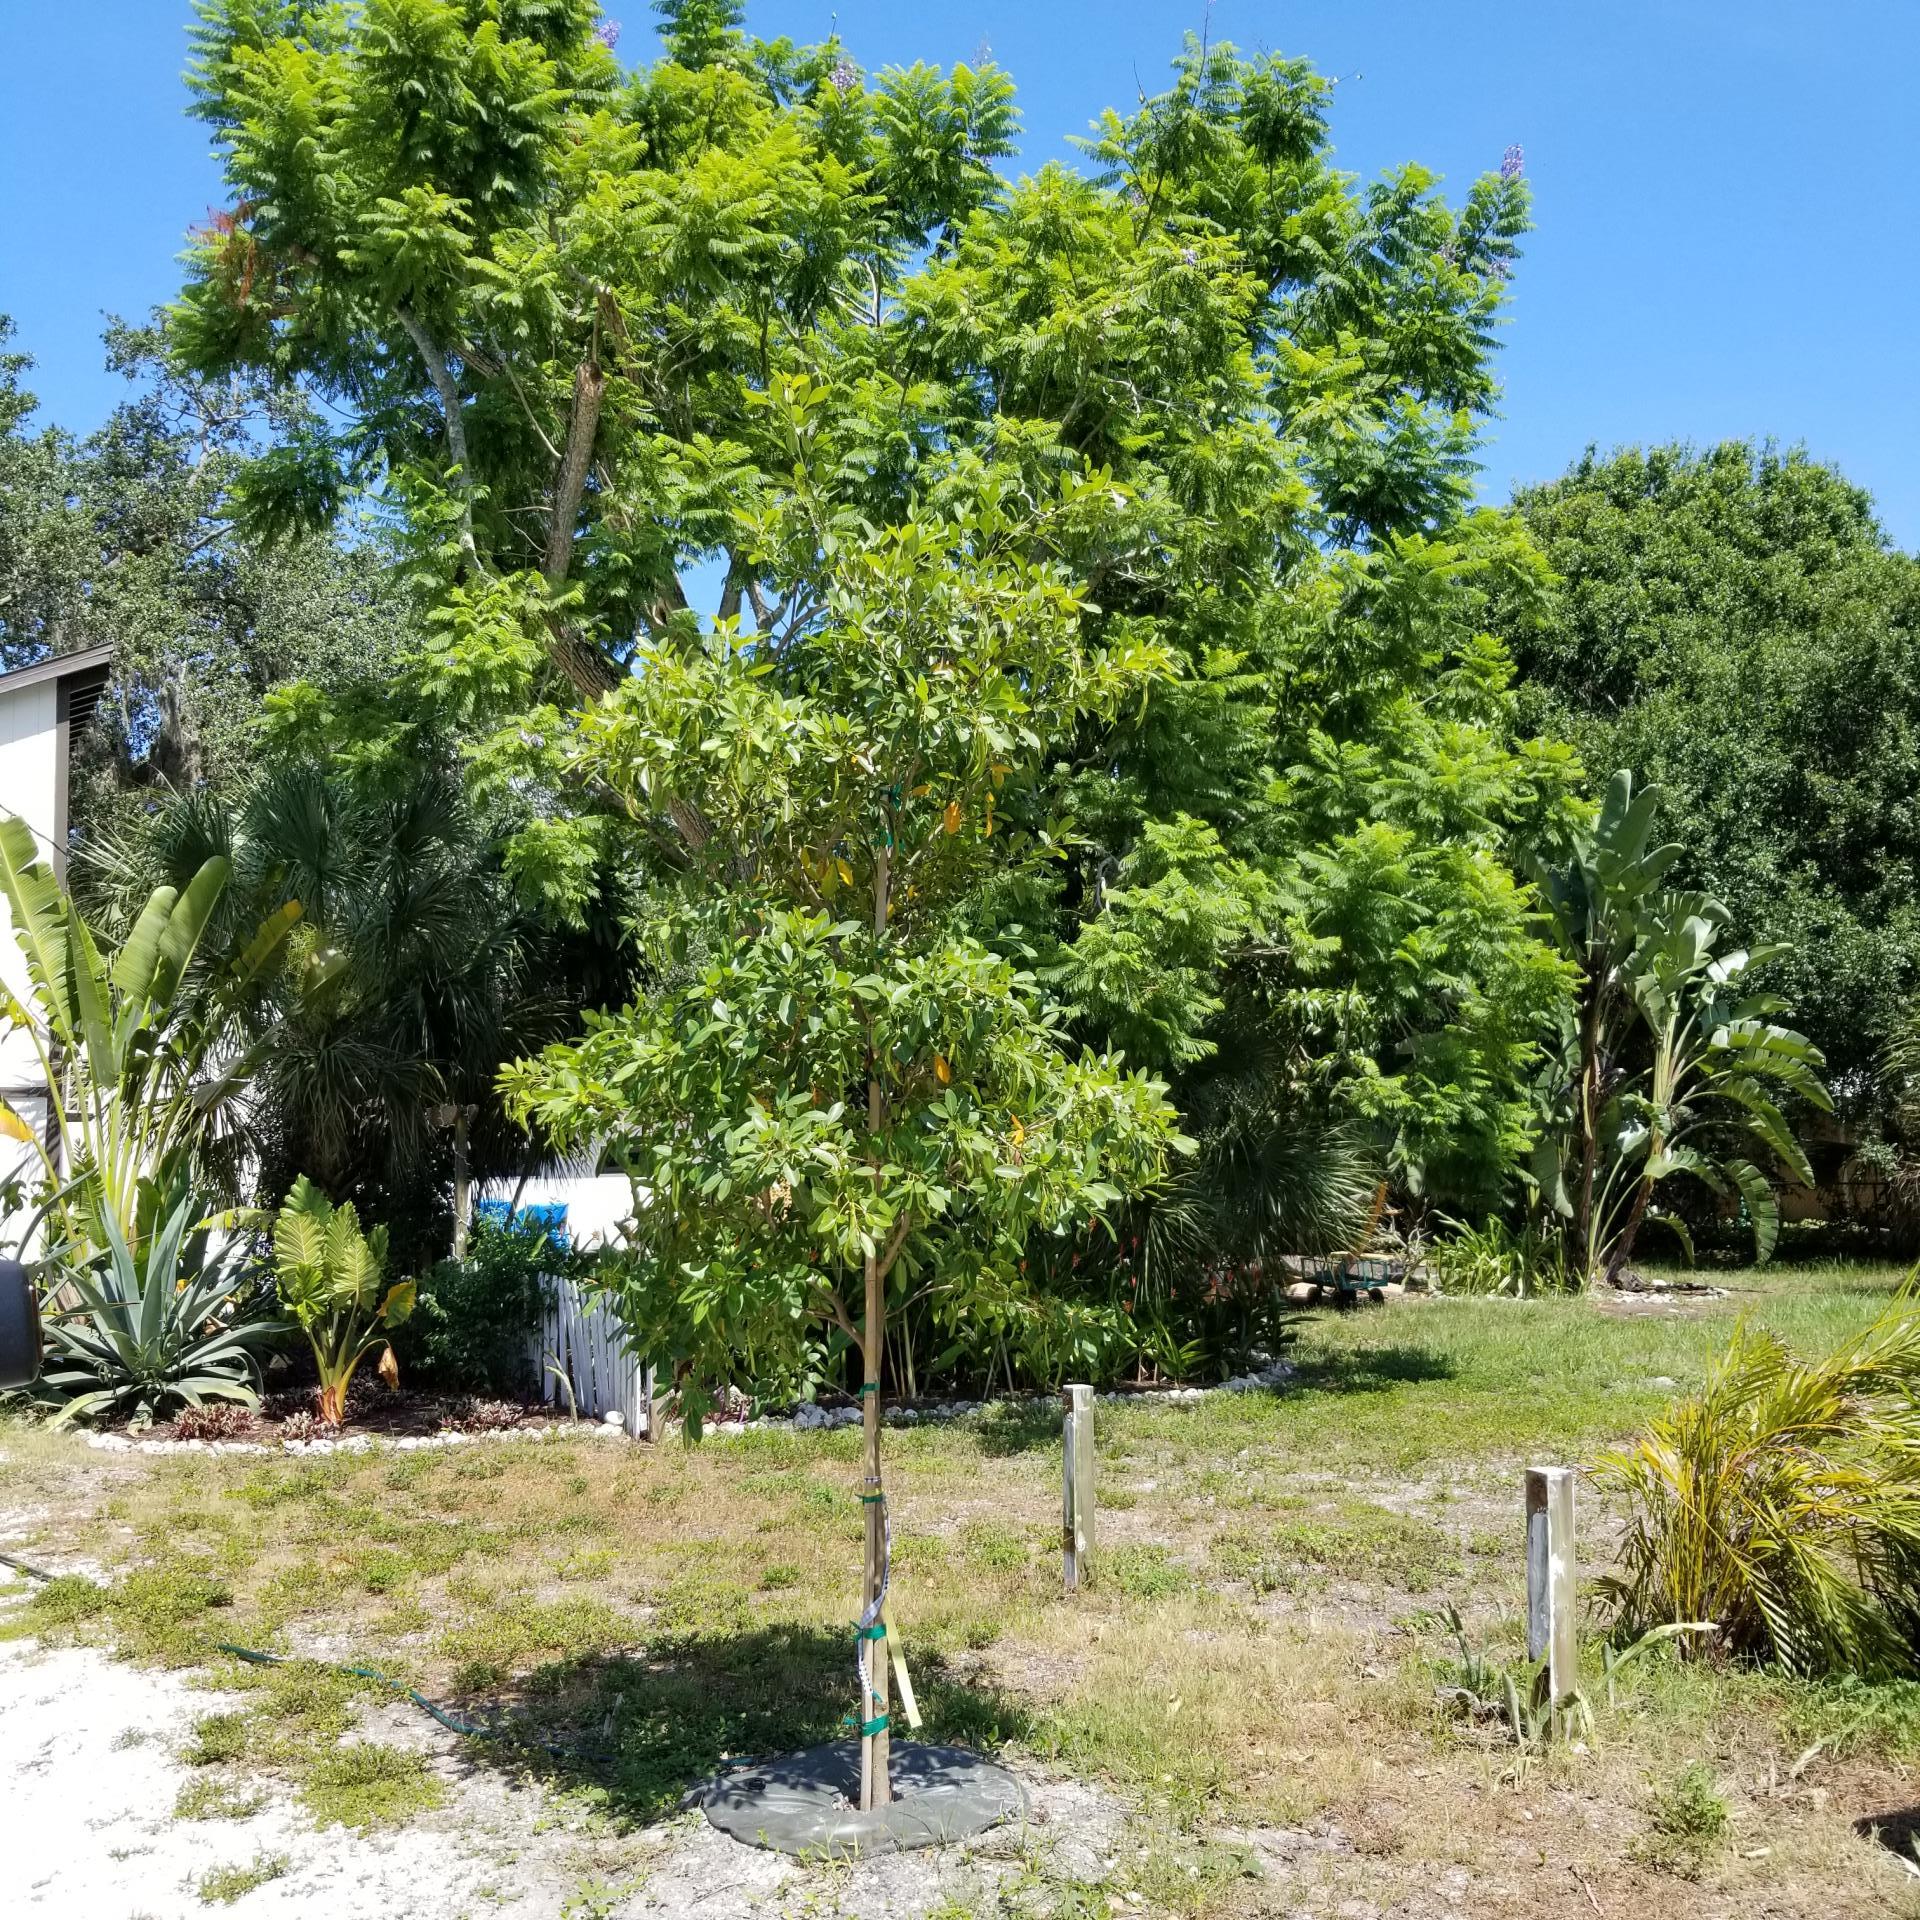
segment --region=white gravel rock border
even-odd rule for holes
[[[114,1433],[88,1433],[87,1445],[97,1451],[172,1454],[321,1455],[440,1449],[486,1443],[592,1437],[616,1440],[627,1439],[619,1412],[610,1410],[601,1420],[393,1437],[356,1434],[337,1439],[280,1442],[149,1439]],[[1285,1386],[1295,1371],[1286,1360],[1268,1360],[1252,1371],[1211,1386],[1106,1391],[1097,1396],[1102,1403],[1153,1404],[1191,1404],[1224,1394],[1242,1394]],[[732,1438],[759,1431],[830,1431],[858,1425],[862,1416],[858,1406],[827,1408],[804,1402],[790,1415],[710,1422],[702,1428],[704,1438]],[[1028,1402],[962,1399],[919,1406],[887,1407],[884,1420],[893,1427],[976,1418],[996,1405],[1022,1405]],[[678,1431],[678,1423],[661,1422],[661,1438]]]

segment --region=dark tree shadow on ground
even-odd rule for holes
[[[1023,1401],[998,1403],[981,1418],[975,1431],[981,1453],[994,1457],[1007,1457],[1059,1446],[1062,1438],[1063,1407],[1058,1397],[1046,1396]]]
[[[1275,1388],[1251,1391],[1244,1397],[1253,1403],[1271,1393],[1282,1398],[1299,1391],[1340,1394],[1379,1392],[1401,1386],[1453,1380],[1457,1371],[1448,1359],[1420,1346],[1396,1345],[1300,1357],[1293,1347],[1295,1373]],[[981,1419],[975,1431],[980,1451],[987,1456],[1005,1457],[1059,1446],[1063,1411],[1058,1400],[1050,1395],[1012,1403],[998,1403]],[[1184,1408],[1196,1404],[1143,1400],[1144,1406]],[[1101,1402],[1103,1409],[1128,1405],[1125,1394],[1118,1403]]]
[[[1879,1844],[1911,1866],[1920,1866],[1920,1805],[1858,1817],[1852,1823],[1856,1833]]]
[[[1278,1391],[1303,1390],[1331,1394],[1349,1394],[1385,1391],[1398,1386],[1435,1383],[1454,1379],[1457,1370],[1445,1356],[1417,1346],[1397,1345],[1295,1356],[1295,1374]]]
[[[467,1704],[464,1711],[494,1728],[497,1738],[468,1738],[463,1747],[470,1766],[548,1788],[595,1788],[613,1818],[636,1826],[675,1812],[689,1789],[734,1763],[770,1757],[853,1735],[843,1722],[857,1691],[852,1631],[785,1623],[704,1637],[682,1634],[626,1655],[597,1655],[548,1663],[532,1672],[507,1696]],[[957,1680],[937,1653],[908,1646],[911,1670],[925,1727],[911,1736],[895,1701],[894,1728],[900,1736],[988,1750],[1032,1732],[1028,1713],[1009,1697]]]

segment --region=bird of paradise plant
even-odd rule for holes
[[[8,902],[30,986],[25,1000],[0,986],[0,1029],[26,1034],[36,1054],[49,1106],[46,1126],[33,1125],[17,1106],[0,1099],[0,1133],[29,1147],[39,1173],[39,1202],[23,1239],[50,1220],[50,1240],[68,1250],[112,1251],[111,1220],[137,1257],[159,1225],[159,1202],[207,1170],[197,1163],[221,1117],[246,1087],[257,1050],[233,1039],[239,1002],[275,961],[302,911],[291,901],[270,914],[236,955],[205,956],[207,928],[227,879],[227,861],[210,858],[183,888],[155,888],[116,950],[106,950],[38,850],[24,821],[0,816],[0,891]]]

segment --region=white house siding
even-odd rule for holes
[[[85,715],[109,671],[111,648],[101,646],[0,675],[0,812],[18,816],[31,832],[41,859],[63,871],[67,815],[67,725],[69,713]],[[29,1034],[11,1029],[0,1034],[0,1090],[30,1126],[44,1125],[46,1100],[39,1054]],[[30,977],[14,931],[11,912],[0,903],[0,981],[13,998],[33,1012]],[[32,1148],[0,1139],[0,1179],[31,1172],[39,1164]],[[0,1252],[10,1252],[21,1221],[0,1217]]]
[[[59,818],[58,783],[62,770],[58,748],[58,683],[50,679],[12,688],[0,677],[0,808],[21,818],[32,831],[43,858],[52,858]],[[29,1038],[17,1031],[0,1036],[0,1086],[9,1093],[41,1082],[38,1059]],[[14,997],[31,1006],[29,976],[13,930],[11,913],[0,903],[0,979]]]

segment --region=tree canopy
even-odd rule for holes
[[[104,340],[109,365],[126,376],[129,394],[98,431],[81,439],[57,427],[33,428],[28,356],[0,354],[0,664],[10,667],[108,641],[114,648],[112,684],[77,767],[76,819],[95,827],[126,814],[128,792],[240,783],[258,750],[264,699],[275,686],[301,677],[338,686],[374,681],[418,643],[412,597],[393,576],[390,555],[367,527],[274,543],[250,537],[232,524],[233,489],[254,458],[305,414],[301,399],[248,376],[192,377],[170,362],[156,329],[112,323]],[[0,345],[13,329],[0,317]]]
[[[1860,1093],[1911,1002],[1920,952],[1920,826],[1912,801],[1920,775],[1920,564],[1891,548],[1864,493],[1804,454],[1732,442],[1706,451],[1674,446],[1587,456],[1562,480],[1521,493],[1516,505],[1562,583],[1547,605],[1501,606],[1499,622],[1521,666],[1528,721],[1575,742],[1591,767],[1627,767],[1665,792],[1663,830],[1680,848],[1672,879],[1722,900],[1744,939],[1784,944],[1767,977],[1824,1053],[1841,1089]]]
[[[225,151],[233,200],[200,238],[171,338],[186,362],[212,373],[246,369],[329,401],[252,470],[244,503],[257,524],[320,525],[354,485],[379,484],[431,610],[415,693],[472,740],[475,778],[537,801],[510,854],[515,875],[557,915],[583,912],[614,848],[643,867],[682,858],[625,833],[607,793],[567,772],[598,695],[699,628],[689,584],[713,582],[705,618],[748,634],[777,679],[826,620],[837,550],[861,529],[943,518],[992,472],[1032,563],[1079,583],[1094,644],[1159,648],[1174,669],[1141,708],[1084,717],[1050,751],[1030,805],[1072,822],[1057,861],[968,903],[976,934],[1030,954],[1073,1004],[1086,1037],[1161,1070],[1219,1073],[1222,1037],[1263,1082],[1232,1103],[1356,1128],[1411,1186],[1496,1197],[1525,1136],[1537,1030],[1567,982],[1515,867],[1523,846],[1557,841],[1578,811],[1572,755],[1517,733],[1507,654],[1486,632],[1488,597],[1537,595],[1545,570],[1511,519],[1469,507],[1476,420],[1493,404],[1492,343],[1528,206],[1518,153],[1450,205],[1418,165],[1365,185],[1332,164],[1328,82],[1302,61],[1189,43],[1165,92],[1096,126],[1087,177],[1053,165],[1010,185],[997,173],[1018,131],[1010,80],[991,65],[863,70],[847,46],[752,39],[734,5],[667,6],[665,60],[627,72],[582,4],[375,0],[351,12],[298,0],[205,0],[193,85]],[[782,546],[803,491],[830,532],[816,548]],[[1046,512],[1060,488],[1107,488],[1113,512]]]

